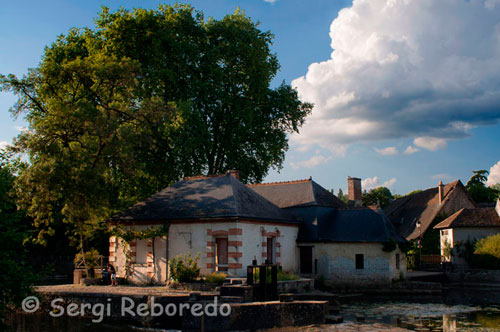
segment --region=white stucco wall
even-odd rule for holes
[[[167,277],[165,253],[166,251],[166,237],[156,237],[153,245],[152,239],[135,240],[129,244],[118,238],[111,236],[109,250],[109,260],[114,266],[117,272],[117,277],[126,278],[132,283],[139,284],[143,284],[151,282],[158,283],[165,283]],[[138,230],[143,230],[148,228],[148,226],[133,226]],[[126,230],[131,227],[125,227]],[[157,225],[154,227],[161,227]]]
[[[297,272],[298,264],[296,241],[298,229],[297,225],[271,223],[248,221],[233,221],[225,222],[174,223],[170,225],[168,237],[168,254],[166,238],[156,238],[155,245],[154,266],[153,261],[151,240],[133,241],[133,246],[125,246],[125,251],[123,249],[123,242],[113,237],[110,241],[110,259],[117,269],[119,277],[125,277],[127,269],[125,252],[129,252],[130,258],[129,281],[136,283],[148,283],[153,275],[156,283],[165,284],[168,275],[167,266],[167,254],[169,259],[181,254],[186,254],[190,253],[192,257],[199,255],[199,265],[202,274],[209,274],[215,271],[215,242],[217,237],[226,237],[228,241],[228,269],[227,273],[231,276],[246,277],[246,266],[251,265],[255,256],[259,264],[264,263],[267,256],[265,243],[268,237],[274,237],[276,245],[275,262],[286,271]],[[134,226],[137,230],[145,229],[149,226]]]
[[[299,245],[309,246],[313,246],[313,262],[317,258],[317,272],[324,277],[328,283],[339,285],[343,284],[347,285],[364,284],[386,284],[402,278],[406,278],[406,256],[398,249],[389,253],[382,250],[383,245],[379,243],[302,243]],[[356,254],[364,254],[364,269],[356,269],[356,265],[355,260]],[[396,254],[399,254],[400,260],[400,265],[398,270],[396,267]]]
[[[200,264],[202,274],[209,274],[215,271],[215,241],[217,237],[228,237],[229,266],[228,274],[232,276],[246,276],[246,266],[251,265],[255,256],[259,264],[265,261],[263,254],[267,248],[262,247],[268,236],[276,238],[276,262],[283,267],[283,270],[292,271],[297,271],[296,242],[298,227],[286,225],[272,225],[264,223],[235,221],[231,222],[176,224],[170,225],[169,240],[169,259],[178,255],[191,252],[192,256],[200,254]],[[191,238],[190,244],[186,239]]]
[[[461,228],[453,228],[441,230],[440,234],[441,244],[441,255],[444,256],[443,251],[446,241],[450,244],[453,249],[453,254],[451,258],[444,258],[448,261],[452,260],[450,261],[454,264],[463,265],[467,263],[463,258],[459,257],[458,253],[455,247],[457,243],[464,243],[468,241],[473,242],[480,239],[493,235],[500,233],[500,227],[463,227]]]

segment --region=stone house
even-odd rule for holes
[[[220,271],[233,276],[246,276],[246,266],[256,259],[259,264],[270,263],[276,264],[286,271],[308,275],[322,275],[328,280],[338,283],[389,282],[404,276],[406,269],[405,260],[397,245],[390,251],[383,251],[384,244],[402,241],[382,211],[363,208],[350,209],[334,195],[311,179],[295,181],[250,185],[245,185],[239,181],[237,171],[230,171],[227,175],[193,177],[185,178],[115,216],[110,221],[112,225],[125,229],[143,230],[153,227],[167,227],[168,232],[153,239],[135,239],[128,243],[116,236],[110,237],[109,260],[117,266],[118,275],[136,283],[145,283],[151,281],[162,284],[168,280],[168,261],[179,254],[199,255],[199,264],[202,275]],[[353,182],[360,179],[350,178]]]
[[[205,176],[185,178],[112,218],[111,222],[125,228],[143,229],[154,226],[169,225],[168,234],[160,238],[156,238],[154,244],[151,239],[136,240],[126,243],[121,238],[110,237],[110,261],[118,267],[118,275],[124,278],[127,271],[129,280],[138,283],[145,283],[152,279],[159,283],[165,283],[167,279],[167,261],[178,255],[191,253],[193,257],[199,254],[201,274],[209,274],[215,271],[220,271],[236,276],[246,275],[246,267],[256,258],[260,264],[266,260],[279,265],[288,270],[295,271],[297,267],[295,243],[299,224],[294,218],[243,184],[234,176],[228,175],[218,176]]]
[[[291,214],[300,222],[297,243],[300,275],[322,275],[330,284],[343,285],[341,284],[388,283],[394,280],[406,277],[406,258],[396,244],[406,241],[396,233],[392,225],[383,212],[379,209],[355,207],[349,208],[340,200],[311,179],[298,181],[251,185],[254,190]],[[359,206],[361,202],[361,179],[348,177],[348,188],[349,206]],[[388,252],[383,250],[383,244],[392,242],[396,247]]]
[[[471,209],[475,208],[475,204],[467,193],[466,189],[460,180],[458,180],[444,185],[441,181],[437,187],[427,189],[423,191],[399,198],[394,201],[383,210],[394,226],[398,234],[410,241],[422,239],[428,230],[432,230],[432,228],[439,220],[439,218],[444,218],[449,216],[463,208]],[[436,250],[439,250],[438,238],[436,240]]]
[[[464,266],[468,265],[461,253],[465,248],[465,243],[473,244],[474,241],[493,235],[500,233],[500,199],[498,199],[495,207],[487,207],[468,209],[463,208],[458,211],[434,227],[440,231],[440,237],[441,255],[444,261],[449,262],[455,265]]]

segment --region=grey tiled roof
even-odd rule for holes
[[[388,242],[391,238],[399,242],[405,242],[405,239],[398,235],[395,231],[392,225],[383,212],[367,208],[351,209],[339,209],[317,206],[311,206],[309,207],[293,208],[289,211],[294,213],[301,222],[297,242]]]
[[[346,206],[343,202],[334,195],[311,179],[293,181],[257,184],[249,185],[255,191],[276,205],[282,208],[287,208],[297,206],[324,206],[338,208],[342,208]]]
[[[286,212],[253,191],[230,175],[221,176],[186,178],[164,189],[145,200],[134,205],[123,212],[110,219],[114,221],[164,220],[210,218],[225,218],[235,217],[265,220],[294,221],[293,217]]]

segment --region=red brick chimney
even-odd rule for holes
[[[240,174],[239,170],[230,170],[229,169],[228,174],[232,176],[236,179],[239,180],[240,176]]]
[[[348,185],[348,200],[354,202],[349,204],[350,205],[352,204],[356,206],[360,206],[361,205],[362,197],[361,178],[354,178],[349,176],[347,179]]]

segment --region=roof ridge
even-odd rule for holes
[[[286,184],[304,183],[308,182],[312,182],[312,178],[307,178],[309,179],[304,179],[285,181],[281,181],[264,183],[248,184],[246,185],[249,187],[269,186],[275,185]]]
[[[182,180],[196,180],[209,178],[213,178],[222,177],[226,176],[226,174],[215,174],[213,175],[203,175],[191,176],[183,177]]]
[[[233,175],[228,174],[229,181],[229,185],[231,189],[232,194],[231,196],[235,206],[236,213],[239,214],[241,213],[241,207],[238,200],[236,196],[236,192],[234,187],[235,185],[235,183],[239,182],[237,179],[232,176]]]

